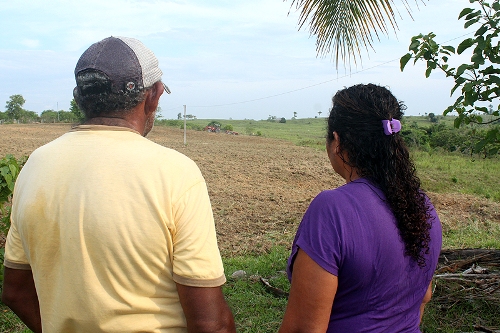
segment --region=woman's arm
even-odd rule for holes
[[[337,277],[328,272],[321,267],[314,261],[303,251],[299,249],[296,256],[293,267],[292,280],[290,294],[283,321],[279,333],[287,333],[304,332],[311,333],[320,332],[324,333],[327,330],[334,298],[337,290],[338,281]]]
[[[423,315],[425,307],[426,304],[431,300],[432,294],[432,281],[431,281],[422,301],[420,308],[420,322],[422,322]]]

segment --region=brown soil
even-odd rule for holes
[[[336,187],[343,184],[343,180],[333,172],[325,153],[308,148],[296,146],[289,142],[251,136],[231,135],[192,131],[187,132],[187,146],[183,145],[183,131],[176,128],[156,126],[148,137],[153,141],[181,152],[193,159],[199,166],[207,182],[212,202],[220,247],[223,255],[239,255],[249,253],[261,253],[276,245],[289,245],[302,216],[311,200],[322,190]],[[472,220],[478,223],[500,223],[500,204],[489,200],[461,194],[441,194],[431,193],[429,194],[439,213],[445,230],[458,228]],[[9,153],[19,157],[30,154],[33,150],[68,131],[71,126],[56,124],[35,124],[31,125],[0,125],[0,158]]]

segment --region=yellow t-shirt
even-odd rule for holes
[[[40,304],[43,332],[186,332],[185,318],[179,301],[175,282],[188,286],[213,287],[222,285],[225,281],[222,263],[217,244],[213,216],[205,182],[196,164],[180,153],[153,143],[132,130],[110,126],[81,126],[33,152],[20,174],[15,185],[12,212],[12,225],[7,238],[5,257],[5,267],[32,270]]]

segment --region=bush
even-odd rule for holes
[[[0,233],[6,235],[10,227],[10,217],[11,207],[10,205],[15,182],[19,173],[27,158],[22,158],[18,160],[12,155],[9,154],[0,160]]]
[[[177,127],[182,126],[183,129],[183,121],[181,120],[177,120],[163,119],[161,120],[155,120],[155,125],[166,126]]]
[[[186,129],[189,129],[198,131],[202,131],[205,129],[201,125],[192,123],[191,122],[187,122],[186,125]],[[184,124],[182,123],[180,127],[182,129],[184,129]]]
[[[232,125],[230,124],[226,124],[222,129],[222,130],[227,131],[234,131],[234,129]]]
[[[412,147],[417,147],[421,148],[427,146],[428,144],[428,133],[424,130],[420,128],[414,128],[410,128],[402,131],[401,134],[407,146]]]

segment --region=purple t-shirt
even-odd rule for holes
[[[312,201],[298,229],[292,248],[292,252],[288,262],[288,275],[290,280],[295,256],[299,248],[304,251],[325,270],[338,277],[338,288],[335,297],[327,332],[373,332],[419,332],[419,309],[437,264],[442,242],[441,224],[432,204],[428,201],[432,224],[429,254],[425,255],[427,265],[422,269],[409,257],[404,255],[404,245],[396,226],[396,220],[381,190],[366,179],[358,179],[336,189],[323,191]]]

